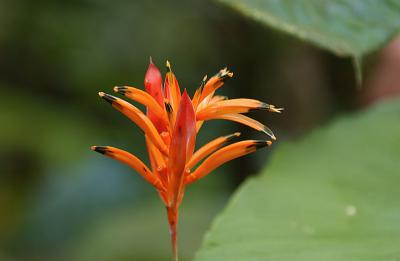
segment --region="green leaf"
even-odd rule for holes
[[[298,141],[284,144],[277,149],[271,162],[262,175],[247,181],[232,198],[225,211],[215,221],[196,257],[196,261],[211,260],[322,260],[326,261],[347,260],[400,260],[400,188],[400,102],[398,100],[378,105],[373,108],[350,117],[344,117]]]
[[[396,32],[400,32],[400,2],[393,0],[332,0],[328,1],[314,0],[266,0],[262,1],[258,0],[219,0],[242,13],[278,30],[286,32],[343,56],[351,56],[357,58],[380,47],[392,37]]]

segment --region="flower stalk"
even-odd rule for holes
[[[178,213],[178,208],[176,207],[167,207],[167,212],[169,227],[170,236],[171,240],[172,252],[172,260],[174,261],[178,261],[178,252],[177,233]]]
[[[226,80],[233,77],[233,73],[225,68],[209,79],[205,76],[192,98],[190,98],[185,88],[182,94],[178,82],[168,61],[166,65],[167,71],[164,82],[158,69],[151,60],[145,76],[144,84],[145,90],[127,86],[114,86],[114,91],[146,107],[146,114],[135,106],[121,99],[100,91],[98,95],[131,120],[143,131],[149,156],[150,168],[145,165],[139,158],[124,150],[109,146],[92,146],[91,149],[130,166],[150,184],[155,188],[166,207],[171,240],[173,261],[178,261],[177,229],[179,213],[179,209],[186,187],[209,174],[221,165],[236,158],[246,155],[266,146],[270,146],[276,138],[272,131],[265,125],[242,114],[255,110],[264,110],[279,113],[284,109],[253,99],[229,99],[223,96],[215,95],[216,91],[224,84]],[[266,140],[247,140],[231,143],[232,140],[240,136],[238,132],[217,138],[204,145],[195,152],[196,137],[205,121],[218,119],[227,120],[239,123],[264,133],[270,138]]]

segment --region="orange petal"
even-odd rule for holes
[[[98,95],[108,102],[114,107],[138,125],[151,140],[158,149],[165,154],[167,154],[167,147],[164,143],[163,140],[155,127],[148,117],[145,115],[137,108],[131,104],[123,100],[118,98],[111,95],[106,94],[100,91]]]
[[[219,95],[214,95],[210,100],[208,104],[210,106],[220,101],[228,100],[228,97]]]
[[[164,84],[164,94],[165,98],[167,98],[173,109],[176,112],[178,109],[181,97],[181,95],[179,85],[175,76],[172,71],[169,61],[167,61],[166,64],[167,68],[167,72]]]
[[[234,138],[240,136],[240,132],[237,132],[232,134],[220,137],[219,137],[215,139],[203,146],[195,152],[189,161],[186,165],[186,168],[191,169],[199,162],[206,157],[215,151],[223,146]]]
[[[244,115],[240,114],[225,114],[223,115],[219,115],[212,118],[210,120],[218,119],[234,121],[239,123],[250,127],[258,131],[262,131],[263,132],[269,136],[274,140],[276,140],[276,138],[274,134],[271,129],[266,126],[258,121]]]
[[[208,95],[210,96],[205,97],[202,101],[198,106],[196,112],[196,118],[197,122],[196,123],[196,129],[198,133],[204,122],[204,120],[200,120],[197,115],[197,112],[201,111],[204,108],[208,106],[210,102],[213,98],[212,94]]]
[[[204,99],[200,105],[200,106],[197,107],[197,110],[201,110],[205,107],[215,103],[219,101],[225,100],[228,98],[225,96],[216,95],[214,96],[209,96]],[[197,120],[196,125],[197,132],[199,132],[200,129],[204,121],[200,120]]]
[[[158,172],[157,171],[157,169],[166,167],[166,165],[164,157],[157,147],[156,147],[150,139],[146,136],[146,142],[147,148],[149,155],[149,157],[151,164],[153,172],[154,173]]]
[[[207,75],[206,75],[204,76],[199,88],[196,91],[193,97],[192,102],[193,106],[195,110],[195,112],[200,101],[201,95],[202,93],[207,80]]]
[[[222,148],[215,152],[210,156],[191,174],[186,176],[185,180],[185,184],[189,184],[205,176],[218,167],[226,162],[253,152],[260,148],[271,145],[273,143],[270,141],[247,140],[232,144]]]
[[[198,133],[200,130],[204,122],[205,121],[197,121],[196,124],[196,132]]]
[[[166,164],[164,157],[155,145],[146,137],[146,143],[149,156],[149,158],[152,168],[153,172],[160,180],[165,187],[167,185]]]
[[[197,111],[196,116],[198,120],[204,120],[215,117],[215,116],[224,114],[241,113],[246,113],[253,110],[268,110],[272,106],[257,100],[240,98],[241,99],[237,99],[221,100],[209,105],[199,111]]]
[[[204,100],[207,96],[212,95],[219,88],[223,85],[226,80],[232,77],[233,77],[233,73],[228,70],[226,69],[228,68],[225,68],[221,70],[208,81],[205,85],[201,93],[200,98],[198,104]]]
[[[154,116],[161,120],[163,125],[168,125],[169,123],[166,113],[164,109],[164,104],[160,105],[150,94],[142,90],[133,87],[125,86],[116,86],[115,88],[114,86],[114,91],[142,104],[148,109],[148,113],[149,111],[153,112]]]
[[[176,112],[174,110],[170,102],[166,99],[165,103],[165,107],[169,123],[170,128],[168,128],[172,131],[175,125]]]
[[[185,166],[187,161],[191,156],[193,152],[196,133],[195,122],[195,115],[193,106],[190,99],[185,89],[183,94],[177,114],[175,126],[172,134],[169,154],[168,167],[169,182],[168,186],[169,200],[169,206],[175,206],[179,204],[179,200],[183,192],[183,183]]]
[[[123,150],[116,148],[108,146],[92,146],[91,149],[95,151],[105,155],[111,158],[119,161],[129,166],[138,172],[144,179],[155,187],[159,190],[163,191],[166,188],[162,184],[158,177],[154,175],[142,161],[135,156]]]

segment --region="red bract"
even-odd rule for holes
[[[254,110],[265,110],[279,113],[283,109],[252,99],[228,99],[223,96],[215,95],[215,91],[223,85],[226,79],[231,78],[234,74],[225,68],[221,70],[207,81],[205,77],[191,100],[185,89],[182,96],[178,83],[169,63],[167,61],[167,71],[163,89],[161,73],[151,60],[145,78],[145,91],[133,87],[125,86],[114,87],[114,91],[146,106],[147,111],[146,115],[133,105],[119,98],[100,92],[99,96],[110,103],[114,107],[134,122],[143,130],[147,146],[151,168],[149,168],[137,157],[123,150],[108,146],[92,146],[91,149],[130,166],[135,170],[149,183],[155,187],[167,209],[174,260],[178,259],[176,236],[179,206],[182,200],[186,186],[205,176],[224,163],[231,160],[245,155],[272,144],[271,140],[246,140],[227,145],[233,138],[239,137],[240,133],[236,133],[214,139],[194,152],[196,136],[205,121],[215,119],[224,119],[240,123],[267,134],[272,140],[276,139],[271,130],[261,123],[242,114]]]

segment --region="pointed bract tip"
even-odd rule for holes
[[[152,64],[153,64],[153,61],[152,56],[149,56],[149,63]]]
[[[189,95],[186,90],[186,87],[184,90],[183,88],[182,99],[184,99],[188,100],[191,105],[192,103],[192,99],[190,99]]]
[[[206,75],[204,76],[202,81],[205,82],[207,81],[208,76]]]
[[[101,97],[103,97],[105,93],[103,92],[98,92],[98,95]]]
[[[185,88],[183,92],[181,97],[184,99],[188,99],[186,100],[190,101],[190,104],[192,102],[191,99],[188,94],[186,88]]]
[[[91,146],[90,149],[99,153],[104,154],[107,152],[107,147],[105,146]]]

